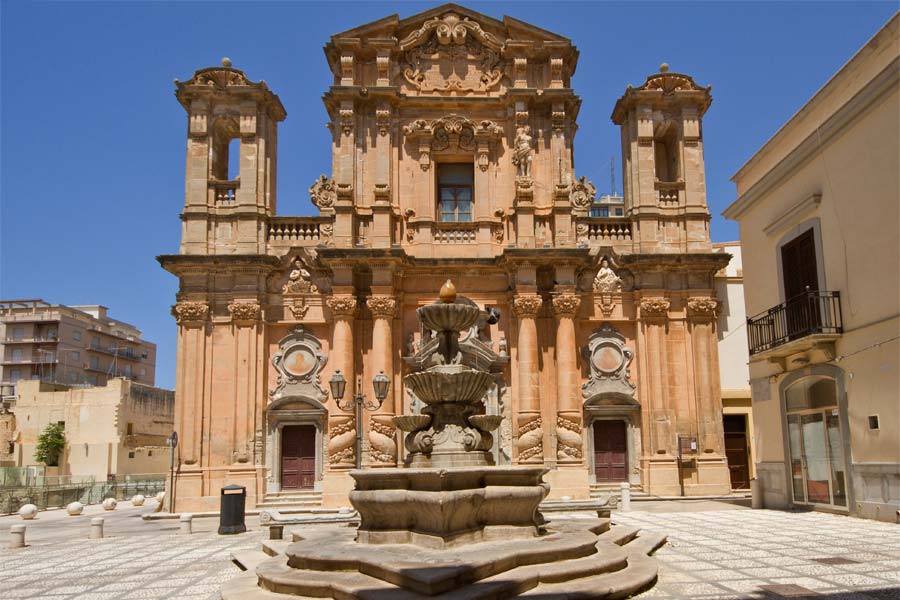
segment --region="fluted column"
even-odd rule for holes
[[[392,384],[384,401],[379,409],[370,416],[368,437],[370,445],[371,466],[396,466],[397,452],[396,431],[391,418],[397,414],[394,400],[393,347],[392,322],[396,312],[397,303],[394,297],[377,295],[369,298],[366,303],[373,316],[372,351],[373,372],[377,374],[380,370],[391,379]]]
[[[346,393],[353,394],[355,389],[353,322],[357,307],[356,297],[348,294],[330,296],[326,302],[334,318],[333,330],[332,353],[335,369],[340,369],[347,382]],[[355,438],[357,425],[354,411],[341,411],[332,398],[329,413],[328,463],[331,468],[353,468],[355,464]]]
[[[542,298],[535,294],[517,295],[512,301],[512,311],[518,320],[517,361],[518,387],[517,441],[519,463],[543,462],[542,425],[540,406],[537,329],[535,321],[542,304]]]
[[[557,458],[560,463],[579,463],[583,460],[582,417],[578,395],[577,344],[575,334],[574,320],[578,312],[581,302],[580,297],[574,294],[560,294],[552,299],[552,309],[554,316],[558,319],[556,337],[557,397]]]

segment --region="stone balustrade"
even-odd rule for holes
[[[576,226],[576,230],[579,243],[586,242],[590,244],[605,243],[628,242],[632,241],[632,222],[627,218],[588,217],[579,219]]]
[[[331,243],[332,231],[331,219],[316,217],[273,217],[268,220],[267,227],[267,243],[274,245],[307,246],[315,246],[321,244],[327,245]]]
[[[440,244],[471,244],[476,242],[477,236],[477,223],[465,223],[453,222],[451,223],[434,223],[434,242]]]
[[[236,195],[240,185],[240,180],[221,181],[217,180],[210,180],[209,185],[213,191],[214,205],[230,205],[236,202]]]
[[[657,181],[654,186],[656,191],[658,205],[662,207],[677,207],[680,203],[681,190],[684,190],[684,182],[680,181],[674,182],[667,182]]]

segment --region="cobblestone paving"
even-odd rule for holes
[[[762,585],[794,584],[814,591],[819,600],[900,600],[900,526],[819,513],[793,513],[725,507],[720,504],[658,503],[659,507],[612,514],[615,522],[669,534],[669,543],[656,554],[660,564],[659,583],[639,597],[643,599],[777,599],[783,597],[762,591]],[[99,600],[156,599],[207,600],[215,595],[221,584],[239,572],[228,559],[233,551],[258,548],[263,533],[248,522],[249,532],[234,536],[219,536],[214,533],[215,519],[204,519],[199,532],[189,536],[177,535],[174,524],[140,522],[138,509],[117,512],[105,539],[92,541],[85,539],[89,518],[82,521],[42,513],[43,526],[33,521],[34,536],[28,548],[11,550],[5,548],[9,525],[23,522],[14,518],[0,518],[0,599],[34,598]],[[837,556],[857,563],[829,565],[812,560]]]
[[[774,599],[786,597],[761,590],[762,586],[793,584],[813,591],[815,595],[792,595],[791,598],[817,598],[823,600],[900,600],[900,526],[816,512],[793,513],[765,510],[738,509],[712,511],[651,513],[638,510],[626,513],[613,513],[614,522],[668,534],[669,543],[655,554],[660,564],[659,580],[655,587],[640,595],[640,599]],[[814,559],[836,557],[857,561],[849,564],[822,564]]]

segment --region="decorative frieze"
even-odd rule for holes
[[[552,300],[552,311],[555,316],[559,318],[573,318],[577,315],[581,302],[581,298],[573,294],[556,295]]]
[[[179,325],[186,326],[199,326],[203,324],[207,321],[209,314],[209,303],[202,301],[183,301],[175,304],[172,309],[172,313]]]
[[[366,299],[366,304],[375,319],[392,319],[396,313],[397,303],[396,299],[389,296],[373,296]]]
[[[650,297],[646,298],[642,298],[640,302],[640,318],[666,318],[671,304],[668,299],[661,297]]]
[[[536,318],[541,308],[543,301],[539,295],[533,294],[516,296],[513,300],[512,305],[512,311],[515,316],[520,319],[527,318]]]
[[[354,318],[357,308],[357,299],[351,295],[337,295],[327,298],[326,303],[335,318]]]
[[[228,304],[228,309],[233,322],[240,325],[248,325],[254,323],[259,320],[261,311],[260,303],[255,300],[245,301],[247,300],[235,300]]]

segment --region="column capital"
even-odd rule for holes
[[[670,301],[666,298],[662,297],[648,297],[640,299],[640,319],[646,319],[650,318],[657,319],[666,319],[668,315],[668,311],[671,305]]]
[[[694,297],[687,300],[688,315],[693,318],[698,319],[714,319],[719,312],[720,304],[717,300],[711,297]]]
[[[244,301],[234,300],[228,304],[228,309],[231,315],[232,321],[239,325],[250,325],[259,320],[261,309],[259,302],[255,300]]]
[[[572,294],[560,294],[552,299],[552,311],[554,315],[559,318],[574,318],[578,311],[581,303],[581,299],[578,295]]]
[[[394,297],[385,295],[377,295],[369,297],[366,301],[366,305],[376,319],[392,319],[396,313],[397,305],[397,301]]]
[[[182,301],[176,303],[172,308],[172,314],[179,325],[186,326],[201,326],[207,321],[209,314],[209,304],[204,301]]]
[[[533,318],[537,317],[543,302],[542,298],[536,294],[514,296],[511,307],[513,314],[518,318]]]
[[[357,301],[356,296],[348,295],[334,295],[327,298],[326,303],[333,314],[335,318],[345,318],[349,319],[355,316],[357,308]]]

